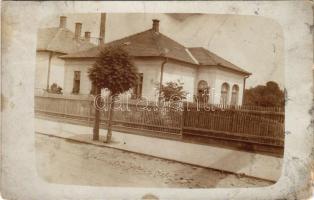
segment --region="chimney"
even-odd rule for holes
[[[91,32],[87,31],[85,33],[85,40],[90,41],[90,38]]]
[[[159,20],[158,19],[154,19],[152,20],[153,22],[152,30],[157,33],[159,32]]]
[[[66,28],[66,23],[67,17],[65,16],[60,16],[60,21],[59,28]]]
[[[80,39],[81,35],[82,23],[75,23],[75,40],[79,41],[78,40]]]

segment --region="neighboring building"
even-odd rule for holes
[[[35,88],[37,92],[41,92],[47,90],[54,82],[58,85],[63,88],[64,86],[64,60],[58,57],[70,53],[75,53],[73,52],[89,49],[96,46],[90,42],[90,32],[85,32],[85,38],[81,38],[81,32],[82,24],[76,22],[75,33],[66,28],[66,17],[61,15],[59,27],[39,29],[37,43],[36,68],[36,75]]]
[[[151,29],[105,44],[105,46],[120,45],[132,56],[141,76],[138,84],[133,90],[133,96],[138,97],[143,97],[151,100],[156,98],[156,93],[155,89],[160,80],[164,83],[170,81],[174,81],[179,80],[184,83],[184,90],[190,94],[187,100],[192,101],[194,97],[199,97],[210,103],[221,104],[219,103],[228,104],[241,105],[245,80],[250,74],[250,73],[236,66],[215,54],[203,48],[187,48],[175,41],[159,32],[159,20],[153,20],[153,25]],[[64,93],[90,94],[92,86],[87,74],[88,68],[92,66],[99,53],[98,46],[84,51],[68,54],[60,57],[65,60],[65,76]],[[207,95],[205,99],[203,94]]]

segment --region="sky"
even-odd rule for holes
[[[160,19],[160,32],[164,34],[187,47],[203,47],[222,57],[252,74],[247,80],[247,88],[254,87],[258,85],[264,84],[268,81],[276,81],[282,89],[284,85],[284,40],[281,26],[271,19],[255,16],[227,15],[201,14],[165,14],[133,13],[108,13],[106,21],[106,30],[105,41],[107,42],[149,29],[152,27],[152,19]],[[75,22],[82,22],[82,36],[86,30],[91,32],[92,41],[96,41],[99,35],[100,17],[99,13],[93,14],[64,14],[67,18],[67,27],[74,32]],[[40,27],[57,27],[59,24],[59,16],[52,16],[42,20]]]

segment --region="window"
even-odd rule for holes
[[[233,85],[232,89],[231,104],[232,105],[237,105],[238,103],[239,86],[237,85]]]
[[[228,100],[229,96],[228,97],[229,91],[229,84],[227,83],[223,83],[221,88],[221,92],[220,103],[224,105],[227,105],[228,104]]]
[[[143,73],[139,73],[141,74],[138,74],[138,79],[136,84],[133,88],[132,94],[131,97],[133,99],[141,98],[142,97],[142,93],[143,79]]]
[[[197,98],[200,103],[208,103],[209,97],[209,88],[207,82],[203,80],[202,80],[200,81],[199,81],[198,85],[197,94]]]
[[[74,94],[78,94],[80,90],[80,82],[81,72],[79,71],[74,71],[73,87],[72,93]]]

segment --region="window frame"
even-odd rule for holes
[[[136,85],[132,88],[131,97],[131,99],[135,99],[142,98],[143,89],[144,73],[139,73],[137,74],[138,76]]]
[[[73,71],[74,75],[73,76],[73,83],[72,94],[78,94],[80,93],[81,77],[81,71]],[[77,84],[78,88],[76,89],[75,85],[76,86]]]
[[[238,105],[239,97],[239,86],[236,84],[235,83],[232,87],[231,94],[231,100],[230,104],[233,105]]]
[[[226,82],[224,82],[221,86],[220,102],[220,104],[224,105],[228,105],[229,101],[229,97],[230,85]]]

